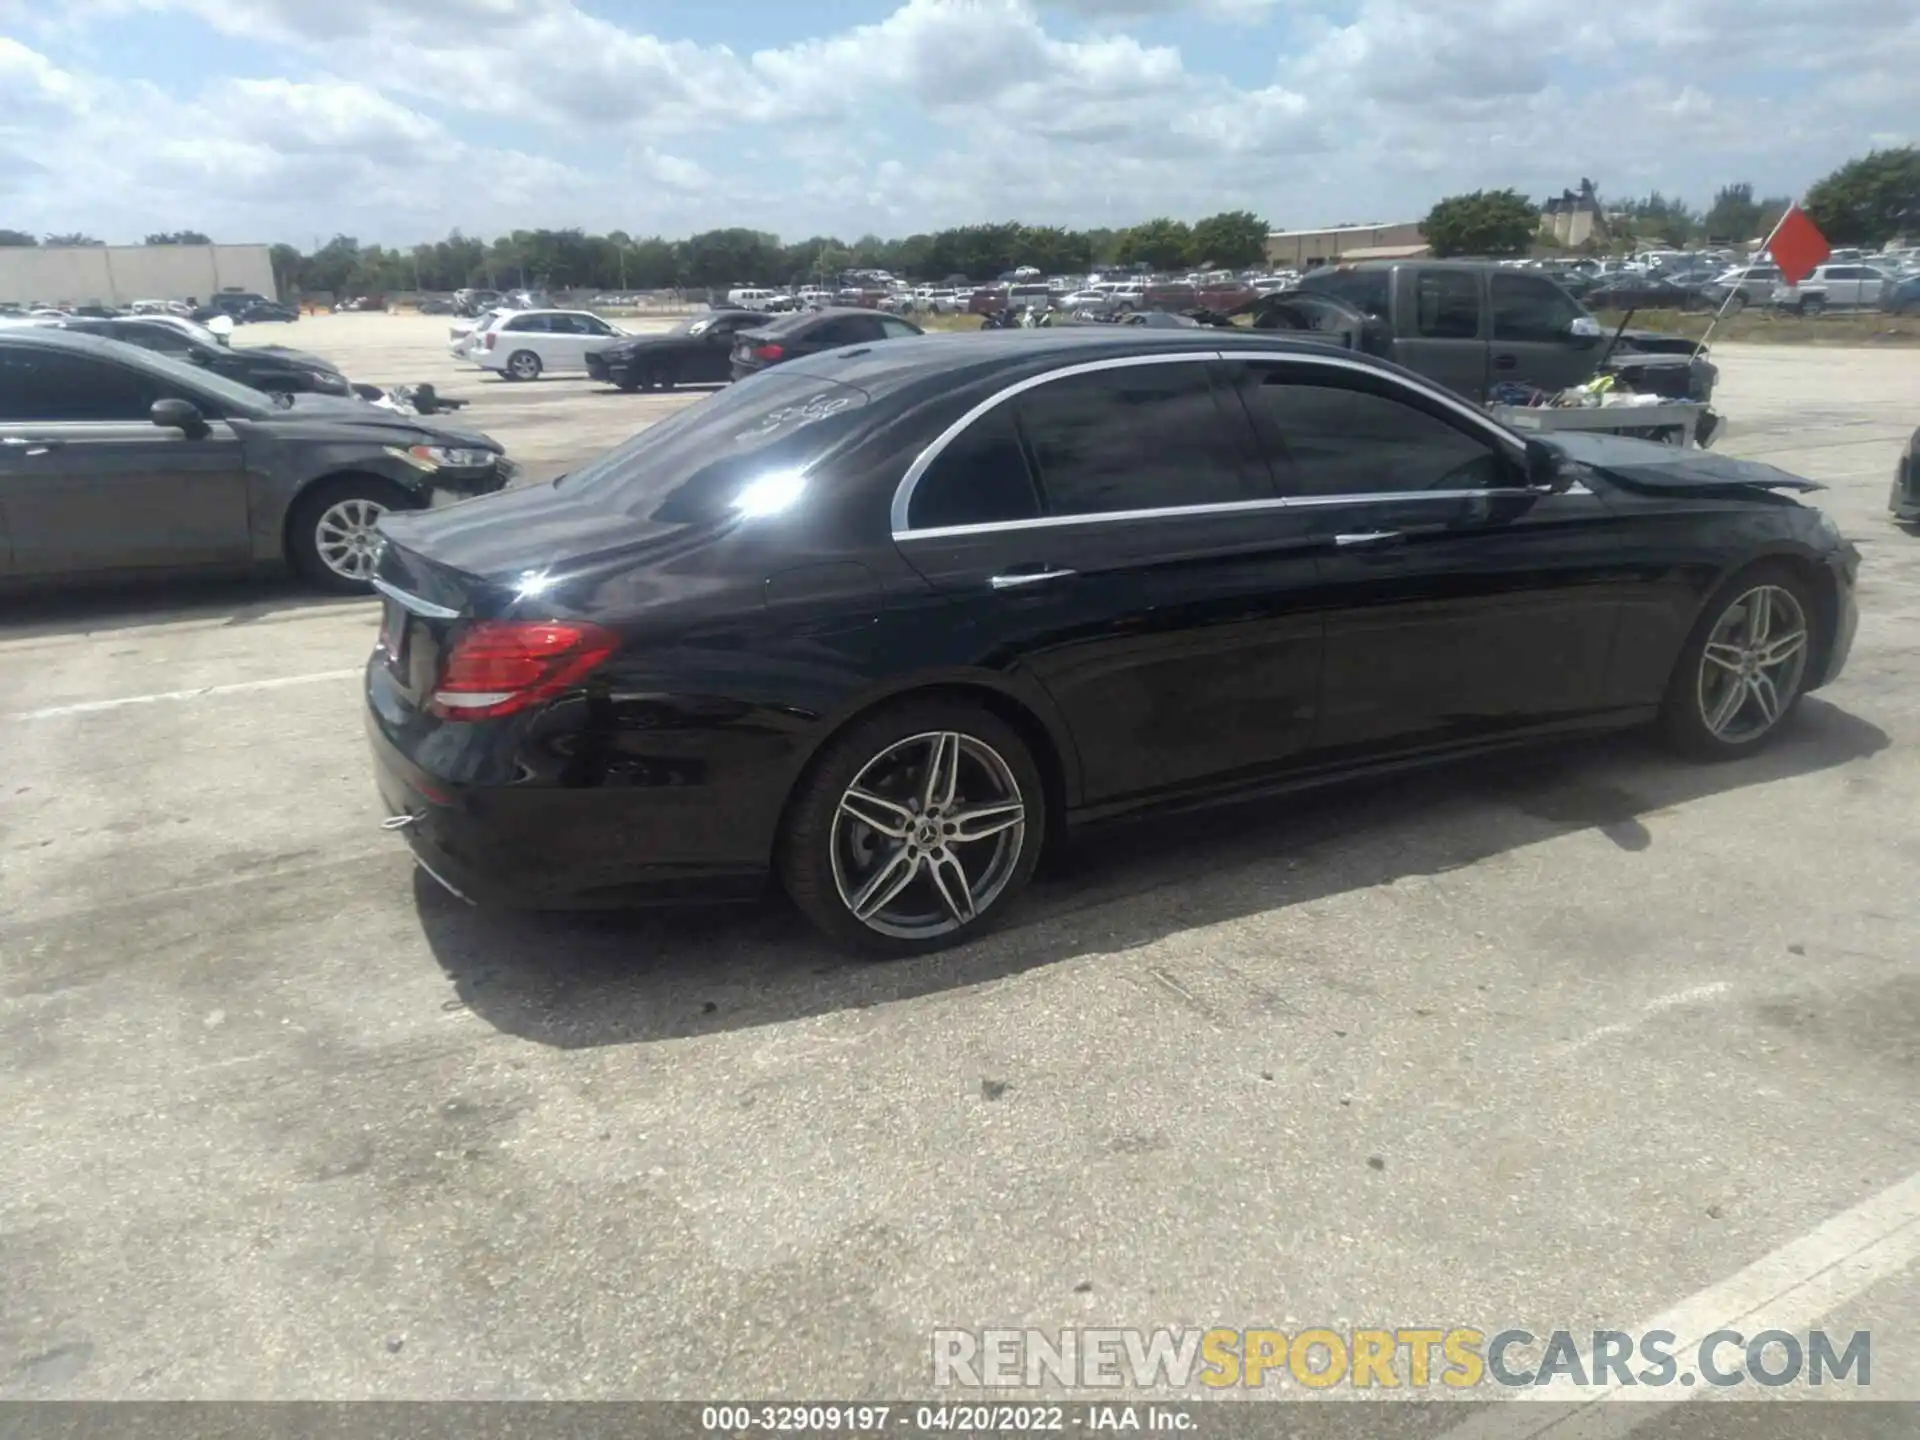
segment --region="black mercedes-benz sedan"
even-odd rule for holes
[[[589,378],[626,390],[668,390],[685,383],[723,383],[732,379],[732,350],[738,333],[767,325],[768,315],[757,311],[723,310],[698,313],[662,333],[636,335],[586,353],[585,364]]]
[[[971,935],[1012,906],[1045,845],[1088,823],[1282,789],[1554,735],[1655,723],[1681,750],[1705,758],[1746,754],[1772,737],[1801,696],[1836,676],[1854,638],[1856,549],[1791,493],[1820,487],[1764,465],[1644,442],[1583,436],[1528,442],[1411,372],[1319,345],[1254,335],[1093,327],[925,337],[792,362],[700,402],[560,480],[426,513],[387,516],[375,583],[388,604],[366,678],[367,718],[388,821],[445,887],[475,901],[552,908],[757,895],[776,874],[801,910],[840,943],[905,954]]]

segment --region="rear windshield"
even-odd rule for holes
[[[557,483],[636,518],[678,525],[719,520],[734,511],[749,488],[770,478],[807,468],[851,432],[870,396],[856,387],[795,372],[772,370],[738,383],[640,432],[622,445]]]

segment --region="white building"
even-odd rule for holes
[[[0,246],[0,303],[66,305],[90,304],[125,305],[140,299],[206,299],[222,290],[243,290],[278,299],[268,245],[20,246]]]

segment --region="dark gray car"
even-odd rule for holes
[[[359,399],[312,395],[274,397],[165,355],[93,336],[22,326],[0,329],[0,582],[46,584],[155,572],[257,570],[285,563],[321,588],[346,592],[369,589],[378,520],[389,511],[426,507],[437,492],[463,497],[501,489],[514,471],[495,440],[379,409]]]

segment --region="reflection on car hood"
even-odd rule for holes
[[[276,345],[264,345],[239,348],[228,347],[230,353],[241,355],[259,354],[271,357],[274,361],[295,367],[339,373],[337,364],[313,353]]]
[[[1565,433],[1541,438],[1572,460],[1594,468],[1622,485],[1641,490],[1681,490],[1732,487],[1816,491],[1827,487],[1763,463],[1646,440],[1600,434]]]
[[[400,445],[432,444],[458,448],[483,448],[504,453],[504,446],[485,434],[436,423],[425,417],[404,416],[356,397],[303,394],[288,396],[289,402],[255,423],[272,426],[276,431],[291,437],[341,440],[362,439],[371,444]]]

